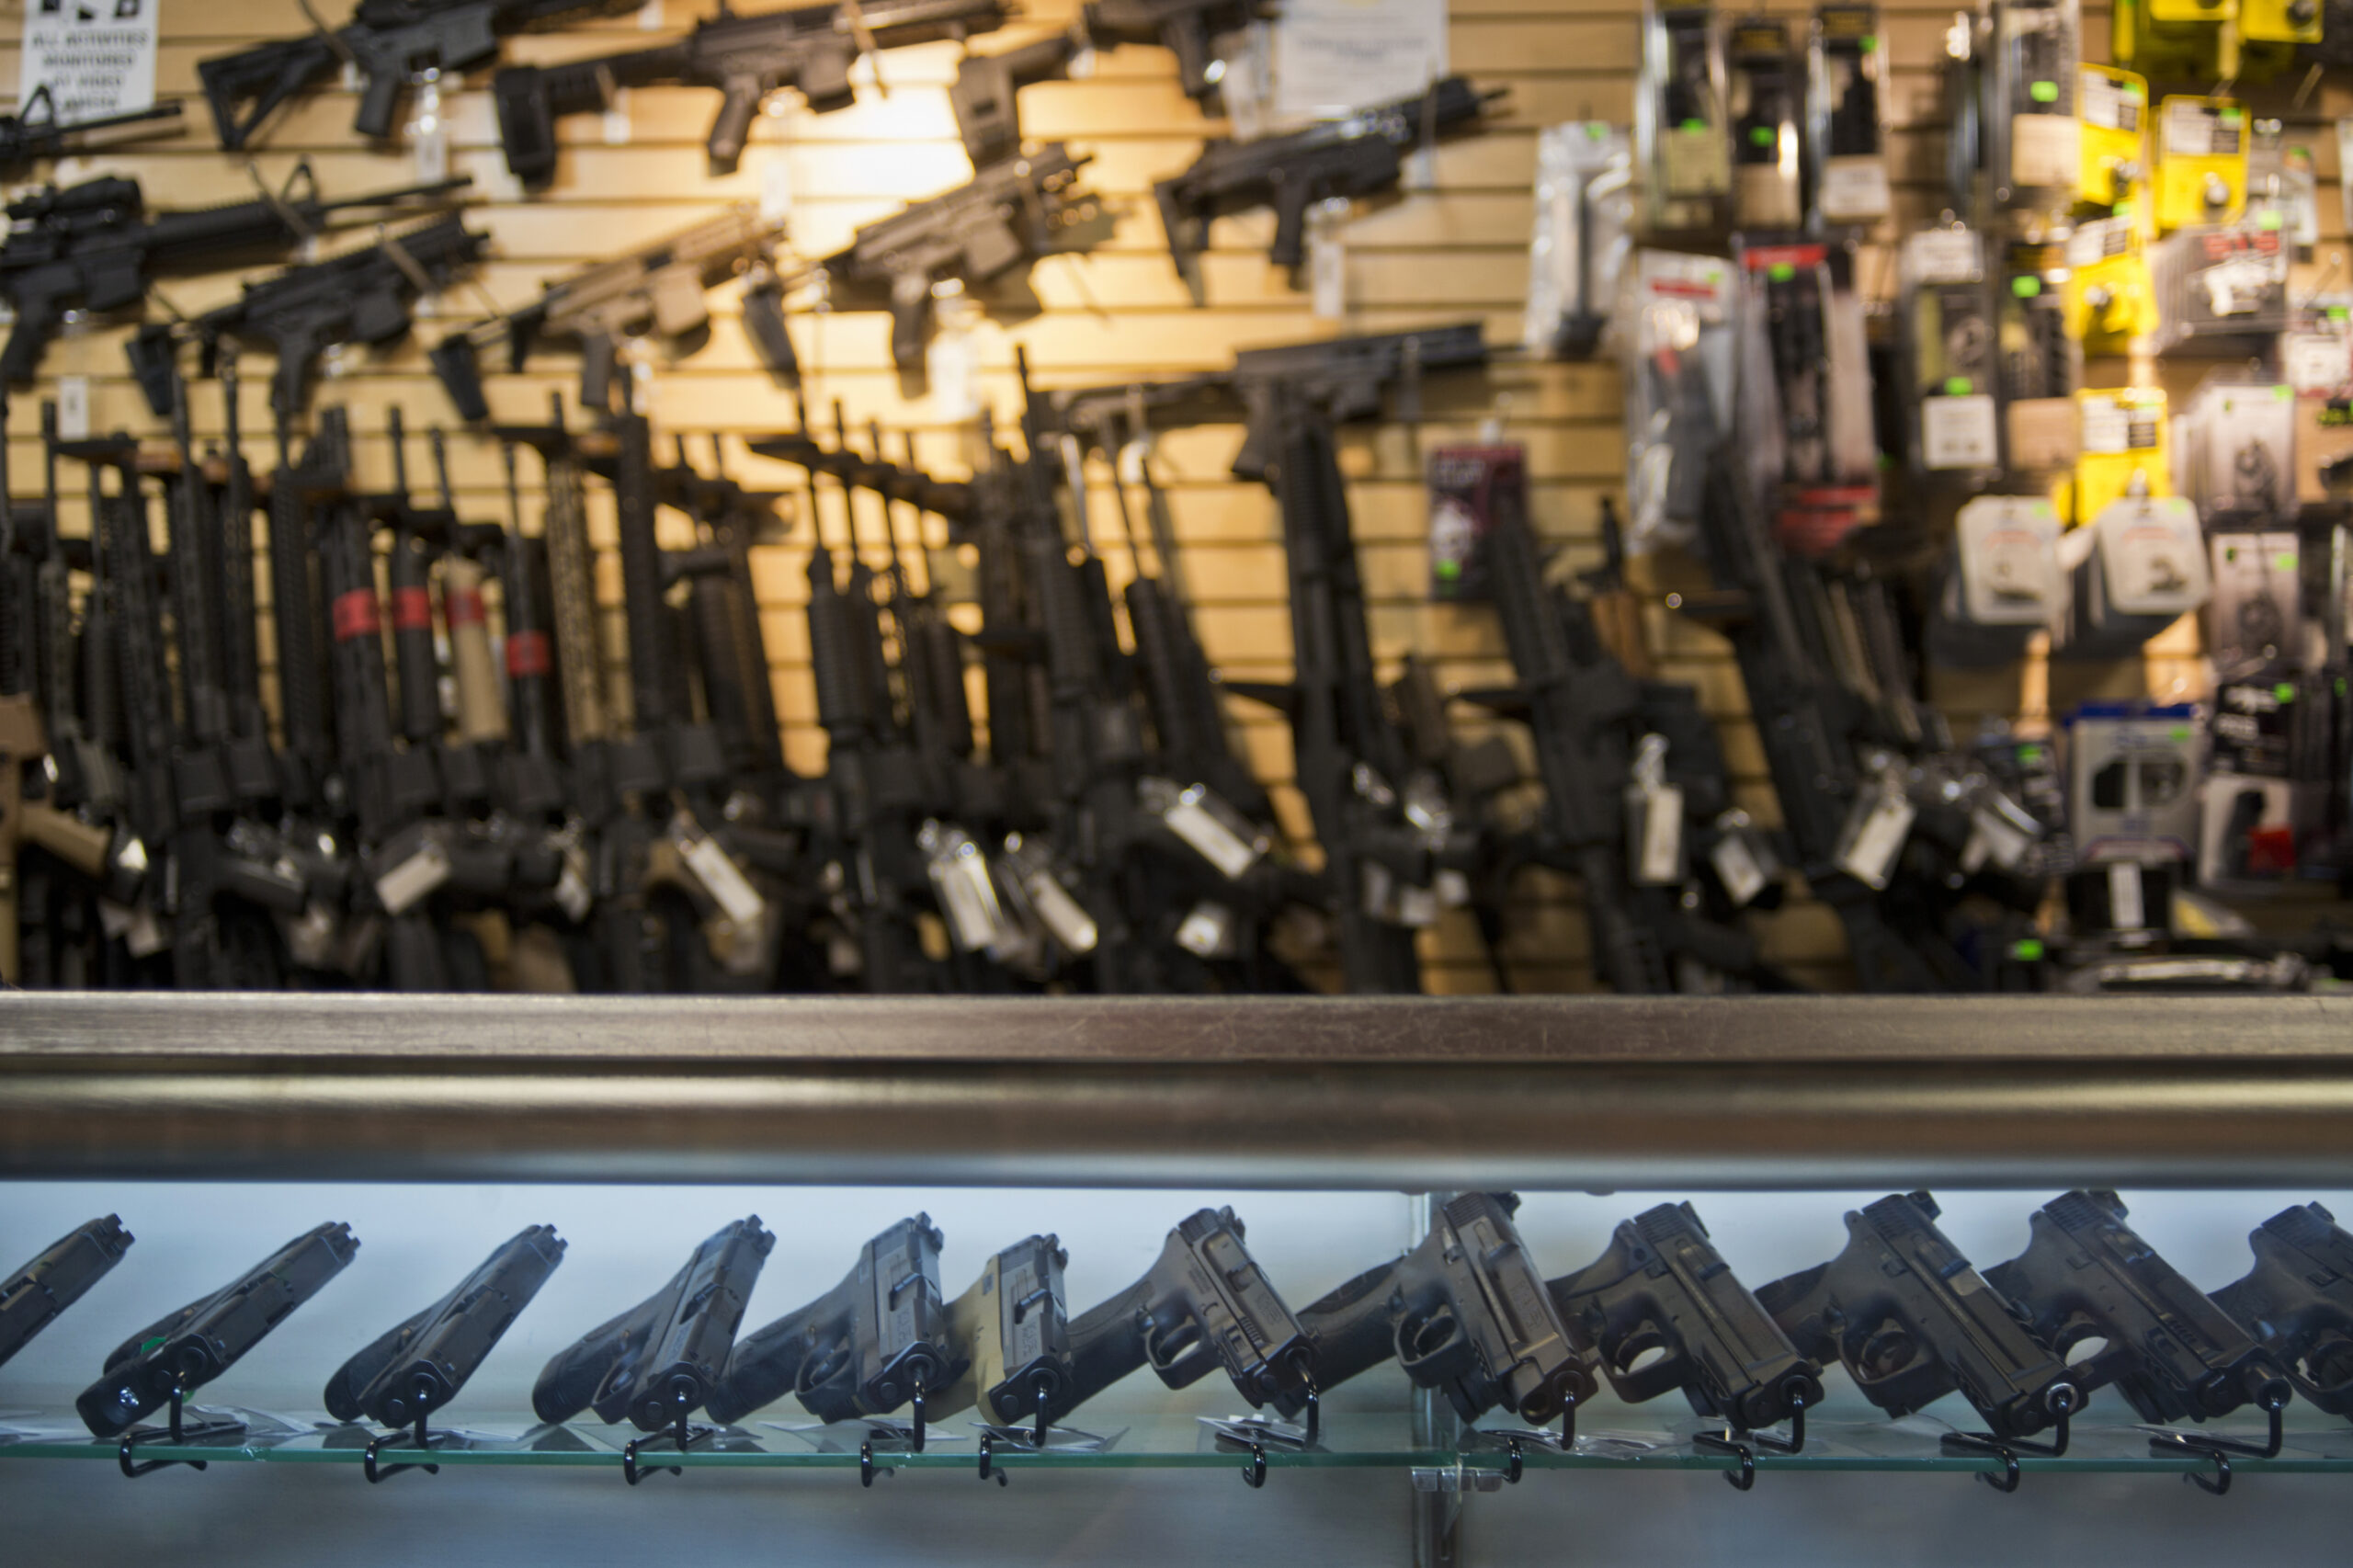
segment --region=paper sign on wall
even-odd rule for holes
[[[145,108],[153,105],[157,51],[156,0],[28,0],[22,38],[23,63],[17,101],[21,106],[38,86],[48,86],[60,121],[82,120]]]
[[[1277,115],[1284,119],[1335,118],[1358,108],[1417,94],[1449,69],[1447,0],[1284,0],[1275,28],[1275,93]]]

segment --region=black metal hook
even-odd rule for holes
[[[1561,1449],[1563,1453],[1574,1453],[1576,1439],[1576,1417],[1579,1401],[1574,1392],[1564,1397],[1562,1423]]]
[[[1303,1417],[1304,1443],[1310,1447],[1318,1441],[1320,1432],[1320,1388],[1311,1372],[1304,1379],[1304,1398]]]
[[[379,1483],[388,1477],[409,1471],[421,1469],[428,1474],[438,1474],[439,1467],[434,1463],[402,1463],[380,1467],[379,1451],[387,1445],[397,1445],[413,1441],[418,1450],[428,1450],[433,1439],[428,1432],[426,1413],[421,1409],[415,1418],[413,1430],[382,1434],[371,1439],[363,1453],[363,1469],[367,1481],[372,1484]]]
[[[1802,1452],[1806,1438],[1805,1413],[1806,1403],[1804,1397],[1801,1394],[1790,1398],[1790,1437],[1786,1439],[1767,1432],[1753,1432],[1746,1434],[1757,1447],[1779,1453],[1794,1455]]]
[[[1262,1488],[1266,1482],[1267,1468],[1266,1450],[1262,1442],[1254,1438],[1250,1444],[1251,1462],[1241,1471],[1245,1483],[1254,1489]]]
[[[1745,1493],[1753,1490],[1756,1480],[1756,1453],[1750,1443],[1756,1440],[1755,1434],[1729,1426],[1723,1434],[1701,1432],[1694,1435],[1692,1441],[1695,1449],[1733,1455],[1738,1460],[1738,1470],[1724,1471],[1726,1481],[1737,1491]]]
[[[2054,1458],[2065,1456],[2071,1440],[2071,1418],[2076,1403],[2073,1390],[2063,1386],[2053,1390],[2050,1406],[2053,1415],[2052,1439],[2048,1443],[1995,1437],[1992,1433],[1948,1432],[1941,1437],[1941,1447],[1947,1453],[1989,1453],[2004,1461],[2003,1480],[1996,1481],[1992,1474],[1980,1472],[1980,1479],[2006,1494],[2017,1492],[2021,1475],[2018,1456],[2020,1451]]]
[[[2184,1480],[2216,1496],[2226,1495],[2232,1487],[2233,1471],[2228,1454],[2218,1449],[2205,1448],[2199,1450],[2214,1463],[2214,1474],[2211,1479],[2205,1474],[2195,1471],[2185,1473]]]
[[[2266,1443],[2259,1445],[2208,1432],[2169,1431],[2151,1437],[2152,1452],[2164,1456],[2183,1449],[2200,1453],[2226,1453],[2265,1460],[2277,1459],[2284,1446],[2284,1395],[2267,1396],[2259,1406],[2268,1414],[2268,1428]]]
[[[637,1460],[641,1447],[666,1442],[673,1443],[682,1455],[696,1443],[713,1435],[714,1428],[688,1426],[686,1410],[680,1409],[673,1428],[632,1439],[623,1449],[623,1469],[625,1480],[631,1487],[639,1484],[647,1475],[665,1471],[675,1475],[683,1475],[683,1467],[676,1465],[641,1467]]]
[[[1524,1477],[1524,1459],[1522,1439],[1516,1435],[1507,1438],[1508,1459],[1504,1479],[1507,1484],[1518,1484]]]
[[[978,1476],[984,1483],[994,1478],[1001,1487],[1008,1484],[1008,1479],[1005,1471],[994,1468],[994,1436],[983,1432],[979,1439]]]
[[[926,1402],[923,1378],[918,1374],[912,1379],[913,1390],[911,1398],[912,1429],[909,1443],[910,1452],[923,1453],[926,1442]]]
[[[193,1440],[244,1432],[245,1425],[233,1419],[210,1419],[190,1428],[184,1424],[184,1410],[187,1394],[185,1373],[176,1374],[169,1398],[167,1426],[163,1434],[175,1448]],[[184,1465],[200,1471],[209,1468],[206,1460],[168,1459],[134,1462],[134,1450],[141,1440],[152,1440],[159,1435],[153,1427],[137,1426],[124,1433],[118,1450],[119,1466],[126,1478],[135,1479],[168,1466]]]
[[[860,1483],[863,1488],[870,1488],[874,1483],[876,1472],[871,1438],[861,1443],[859,1453]]]
[[[1035,1446],[1041,1454],[1047,1448],[1049,1426],[1048,1412],[1053,1386],[1053,1377],[1046,1372],[1040,1371],[1033,1375],[1035,1389]]]

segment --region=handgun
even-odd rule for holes
[[[776,1239],[754,1215],[723,1227],[701,1243],[678,1274],[646,1301],[597,1327],[545,1364],[533,1392],[533,1408],[542,1422],[561,1424],[590,1407],[608,1426],[628,1417],[647,1433],[678,1426],[717,1389],[753,1287]]]
[[[966,1368],[951,1335],[938,1277],[938,1253],[945,1238],[926,1214],[919,1213],[887,1228],[865,1244],[856,1266],[832,1291],[748,1335],[737,1346],[708,1405],[713,1418],[729,1423],[790,1392],[819,1420],[829,1423],[888,1414],[912,1403],[916,1427],[913,1446],[920,1452],[928,1392],[950,1386]]]
[[[2316,1202],[2286,1209],[2249,1233],[2256,1262],[2246,1277],[2211,1294],[2212,1300],[2278,1358],[2296,1392],[2323,1411],[2353,1419],[2353,1235],[2335,1223],[2332,1213]]]
[[[369,1420],[392,1427],[419,1422],[451,1401],[561,1263],[566,1244],[550,1225],[531,1226],[498,1247],[444,1299],[401,1323],[347,1361],[327,1383],[323,1399],[327,1411],[341,1422]]]
[[[115,1437],[177,1394],[182,1397],[227,1371],[270,1331],[348,1266],[359,1244],[347,1224],[330,1221],[299,1236],[222,1290],[200,1298],[128,1338],[105,1359],[101,1377],[77,1398],[76,1407],[88,1428],[99,1437]]]
[[[1394,1357],[1417,1386],[1440,1390],[1463,1421],[1472,1421],[1500,1403],[1530,1426],[1541,1426],[1573,1411],[1597,1391],[1592,1353],[1575,1346],[1512,1220],[1520,1201],[1513,1193],[1471,1192],[1448,1200],[1423,1241],[1404,1256],[1365,1272],[1301,1311],[1298,1321],[1314,1345],[1315,1384],[1327,1390]],[[1307,1402],[1304,1389],[1279,1393],[1273,1403],[1286,1415],[1297,1415]]]
[[[0,1366],[6,1361],[119,1263],[134,1239],[117,1216],[110,1215],[82,1224],[7,1277],[0,1288]]]
[[[1889,1196],[1846,1216],[1848,1245],[1831,1262],[1768,1284],[1755,1293],[1800,1352],[1824,1366],[1835,1354],[1870,1403],[1893,1416],[1905,1416],[1958,1388],[2000,1438],[2027,1438],[2079,1412],[2085,1402],[2072,1369],[2028,1328],[2018,1312],[1970,1264],[1933,1223],[1940,1210],[1928,1192]]]
[[[975,1405],[989,1423],[1009,1426],[1035,1418],[1037,1446],[1043,1449],[1047,1413],[1074,1375],[1063,1278],[1068,1257],[1054,1235],[1031,1235],[993,1256],[973,1286],[948,1306],[949,1344],[969,1361],[964,1372],[934,1401],[936,1416]]]
[[[1695,1411],[1747,1430],[1768,1428],[1821,1404],[1819,1367],[1798,1350],[1778,1322],[1740,1281],[1713,1246],[1704,1224],[1688,1203],[1657,1206],[1616,1226],[1608,1249],[1580,1271],[1550,1281],[1549,1290],[1573,1336],[1598,1350],[1602,1369],[1620,1398],[1635,1404],[1681,1388]]]
[[[2033,1331],[2063,1358],[2087,1340],[2101,1339],[2106,1346],[2072,1366],[2086,1392],[2112,1383],[2143,1421],[2158,1424],[2220,1417],[2249,1403],[2269,1412],[2286,1405],[2291,1393],[2279,1364],[2225,1310],[2219,1308],[2123,1222],[2129,1211],[2114,1191],[2078,1189],[2057,1198],[2031,1215],[2029,1245],[2018,1257],[1984,1271],[1987,1283],[2023,1310]]]
[[[1069,1326],[1074,1376],[1063,1393],[1050,1402],[1049,1419],[1055,1419],[1146,1364],[1169,1390],[1183,1390],[1222,1366],[1242,1397],[1256,1409],[1288,1396],[1302,1397],[1317,1384],[1317,1346],[1246,1250],[1243,1222],[1227,1208],[1199,1210],[1171,1230],[1159,1258],[1142,1278],[1074,1319]]]

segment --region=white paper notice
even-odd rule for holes
[[[23,34],[23,62],[17,103],[21,107],[38,86],[48,86],[59,121],[76,121],[146,108],[153,105],[157,51],[156,0],[28,0]]]
[[[1275,96],[1277,115],[1284,119],[1329,118],[1418,93],[1448,69],[1448,6],[1445,0],[1284,0],[1275,28]]]

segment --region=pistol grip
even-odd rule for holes
[[[392,133],[393,118],[402,94],[406,85],[406,72],[385,69],[367,76],[354,123],[356,132],[371,139],[384,139]]]
[[[762,82],[754,76],[741,75],[729,78],[722,86],[722,99],[707,142],[708,155],[714,171],[732,174],[737,166],[749,137],[750,127],[765,95]]]
[[[927,271],[920,267],[895,275],[892,284],[891,312],[892,321],[891,349],[894,367],[908,370],[921,365],[931,316],[931,285]]]
[[[581,339],[582,364],[579,394],[584,407],[600,412],[609,411],[613,374],[618,361],[618,346],[610,332],[584,324]]]
[[[1277,219],[1275,234],[1269,250],[1269,259],[1274,265],[1286,270],[1296,269],[1303,263],[1306,212],[1316,192],[1307,184],[1286,180],[1277,183],[1272,201]]]

